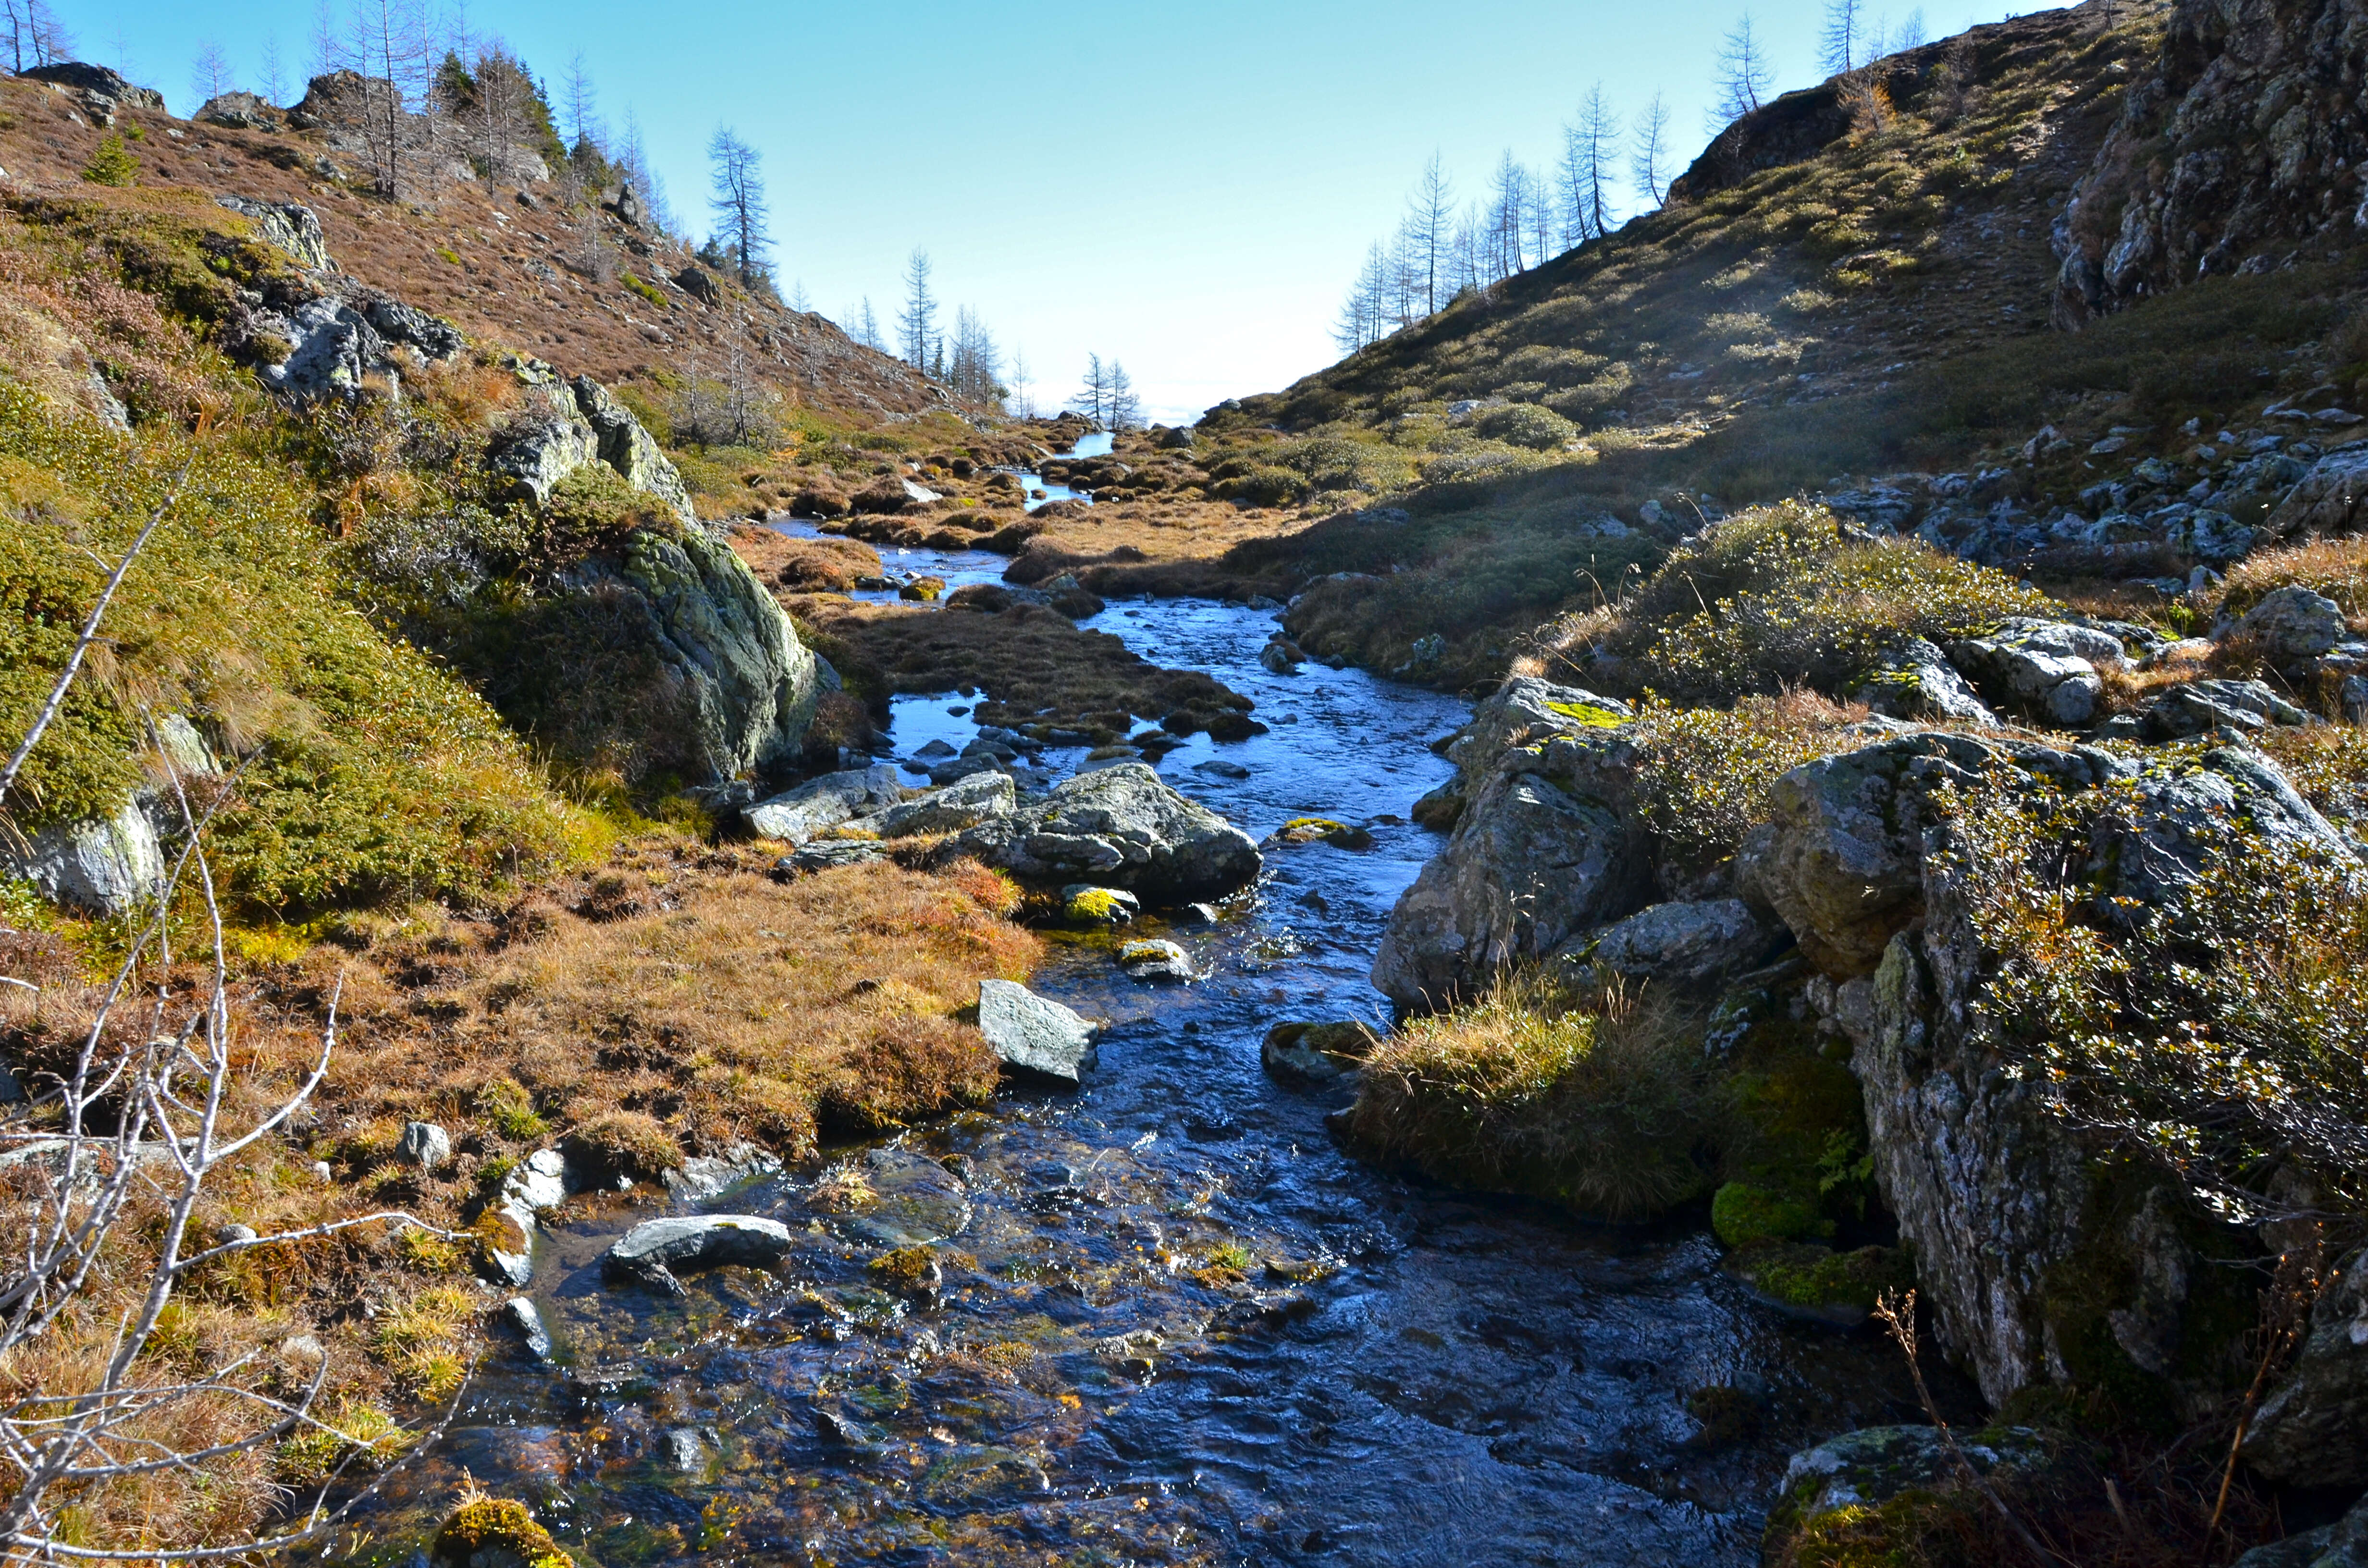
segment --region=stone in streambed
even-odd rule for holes
[[[1365,1056],[1380,1042],[1372,1028],[1358,1021],[1314,1023],[1293,1021],[1278,1024],[1269,1030],[1261,1045],[1261,1061],[1267,1072],[1281,1081],[1303,1086],[1323,1086],[1353,1075]]]
[[[604,1269],[612,1276],[637,1280],[677,1295],[685,1293],[674,1269],[736,1265],[767,1267],[785,1257],[794,1245],[791,1233],[779,1221],[754,1216],[692,1216],[649,1221],[635,1226],[604,1255]]]
[[[1178,944],[1162,939],[1147,939],[1127,942],[1117,954],[1118,964],[1133,980],[1154,983],[1183,983],[1201,978],[1186,951]]]
[[[1069,779],[1053,789],[1045,800],[966,831],[956,843],[957,850],[1028,880],[1053,882],[1087,881],[1125,889],[1150,899],[1179,900],[1233,892],[1255,880],[1262,863],[1255,842],[1233,824],[1167,786],[1150,767],[1140,763],[1121,763]]]
[[[499,1315],[518,1336],[527,1351],[538,1361],[548,1361],[553,1355],[553,1342],[534,1302],[526,1296],[515,1296],[506,1301]]]
[[[1077,882],[1061,889],[1064,919],[1074,925],[1116,926],[1129,923],[1140,914],[1140,901],[1123,890],[1106,888]]]
[[[1321,842],[1339,848],[1360,850],[1372,847],[1375,841],[1368,829],[1317,816],[1291,819],[1269,838],[1269,844],[1293,846]]]
[[[921,834],[961,832],[1014,810],[1017,799],[1016,787],[1009,775],[994,771],[981,771],[849,823],[850,827],[872,832],[884,840]]]
[[[829,829],[842,825],[857,817],[901,802],[904,793],[894,767],[883,766],[830,773],[743,810],[742,816],[749,830],[759,836],[801,844]]]
[[[1004,1065],[1076,1085],[1093,1058],[1093,1026],[1069,1007],[1039,996],[1017,983],[990,978],[980,983],[979,1028]]]

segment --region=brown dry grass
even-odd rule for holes
[[[765,875],[776,846],[712,849],[666,833],[627,842],[606,867],[543,885],[499,915],[458,916],[430,905],[405,915],[343,915],[306,951],[295,932],[275,944],[297,955],[244,974],[233,992],[234,1034],[245,1062],[233,1085],[234,1112],[248,1117],[291,1091],[314,1056],[330,989],[343,979],[339,1044],[328,1080],[290,1138],[268,1140],[211,1187],[195,1235],[237,1221],[269,1233],[393,1206],[461,1229],[519,1155],[563,1142],[598,1173],[653,1176],[684,1156],[749,1138],[794,1159],[810,1158],[827,1131],[870,1131],[985,1099],[999,1068],[969,1015],[983,977],[1024,978],[1041,955],[1039,939],[1005,917],[1018,903],[1010,883],[966,861],[932,874],[886,863],[833,870],[784,885]],[[449,1398],[475,1351],[483,1297],[463,1287],[475,1250],[420,1232],[362,1231],[230,1256],[190,1281],[152,1353],[161,1369],[218,1364],[227,1354],[259,1349],[278,1383],[310,1377],[313,1362],[279,1347],[292,1335],[315,1335],[328,1355],[327,1405],[375,1434],[394,1434],[390,1415]],[[75,1527],[90,1539],[184,1544],[246,1529],[276,1506],[273,1488],[323,1476],[340,1458],[336,1441],[306,1439],[257,1455],[200,1488],[165,1481],[93,1497]],[[56,934],[0,930],[4,971],[43,987],[0,996],[0,1047],[28,1075],[63,1064],[97,995],[75,949]],[[0,1398],[64,1385],[90,1369],[144,1262],[133,1224],[102,1274],[86,1312],[0,1366]],[[431,1176],[397,1159],[402,1125],[416,1119],[445,1126],[458,1157]],[[244,1416],[195,1403],[172,1415],[169,1437],[220,1436]],[[186,994],[201,974],[186,963],[143,978]],[[136,1035],[145,1021],[123,1016],[116,1032]]]
[[[733,530],[730,544],[765,584],[789,593],[848,593],[856,587],[860,577],[880,575],[883,566],[876,551],[852,540],[816,540],[794,538],[769,528],[742,526]]]
[[[1103,741],[1122,738],[1135,720],[1163,722],[1173,733],[1243,733],[1251,702],[1201,672],[1162,668],[1141,659],[1113,635],[1078,627],[1049,608],[1019,604],[994,615],[970,609],[855,603],[825,595],[784,596],[784,603],[802,624],[814,628],[850,684],[907,693],[939,693],[977,688],[987,695],[975,712],[980,722],[1019,728],[1036,723],[1087,733]]]

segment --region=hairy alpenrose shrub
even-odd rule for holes
[[[2200,869],[2174,903],[2160,910],[2105,900],[2083,881],[2088,855],[2066,856],[2064,845],[2143,827],[2130,786],[2113,785],[2077,797],[1985,786],[1942,798],[1951,819],[1945,873],[1981,947],[1999,956],[1979,1009],[2011,1069],[2036,1079],[2061,1117],[2168,1165],[2180,1182],[2238,1214],[2276,1209],[2268,1188],[2300,1176],[2322,1203],[2368,1209],[2368,906],[2358,863],[2320,848],[2270,843],[2236,820],[2199,824]],[[2196,757],[2172,754],[2156,767],[2192,767]]]
[[[1864,738],[1845,733],[1845,727],[1863,711],[1842,708],[1807,693],[1746,698],[1730,710],[1679,708],[1648,696],[1623,733],[1639,753],[1636,808],[1666,861],[1691,869],[1704,869],[1736,851],[1753,828],[1770,817],[1774,780],[1801,763],[1857,748]]]
[[[1370,1159],[1410,1165],[1433,1177],[1468,1187],[1525,1193],[1617,1221],[1645,1218],[1706,1192],[1709,1176],[1694,1155],[1713,1100],[1703,1082],[1700,1044],[1662,1006],[1614,998],[1583,1011],[1540,982],[1508,976],[1472,1006],[1417,1021],[1377,1046],[1368,1057],[1346,1128],[1350,1143]]]
[[[1537,450],[1555,450],[1578,436],[1578,428],[1569,420],[1545,407],[1531,403],[1515,403],[1485,412],[1476,422],[1476,429],[1485,437]]]
[[[1622,610],[1608,642],[1617,652],[1637,652],[1640,683],[1678,698],[1720,702],[1798,683],[1834,694],[1909,637],[1944,643],[1986,631],[2009,616],[2060,614],[2053,601],[2001,572],[1959,560],[1917,540],[1853,538],[1824,509],[1789,501],[1730,517],[1671,556]]]

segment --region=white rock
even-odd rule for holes
[[[1039,996],[1017,983],[989,978],[980,983],[979,1028],[1001,1061],[1008,1065],[1076,1085],[1093,1056],[1093,1026],[1069,1007]]]

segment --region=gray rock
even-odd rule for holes
[[[390,363],[385,342],[362,313],[343,301],[326,297],[303,303],[272,324],[282,328],[293,349],[284,361],[258,369],[258,377],[269,389],[305,403],[330,396],[351,398],[359,393],[367,376],[383,371]]]
[[[2275,537],[2340,535],[2358,532],[2368,520],[2368,444],[2355,443],[2318,458],[2263,521],[2263,530]]]
[[[279,248],[306,268],[316,271],[334,271],[335,264],[326,247],[324,233],[316,213],[298,203],[274,202],[233,195],[217,196],[216,203],[250,220],[259,238]]]
[[[677,1217],[644,1221],[633,1227],[603,1255],[603,1270],[612,1277],[640,1281],[677,1296],[686,1293],[675,1270],[736,1265],[767,1268],[788,1256],[795,1244],[791,1232],[779,1221],[753,1215]]]
[[[1536,677],[1515,676],[1475,706],[1471,720],[1440,749],[1442,756],[1458,766],[1459,778],[1472,787],[1486,779],[1507,751],[1547,736],[1579,733],[1612,727],[1633,717],[1633,710],[1624,702]]]
[[[426,1172],[431,1173],[439,1169],[450,1161],[452,1154],[451,1140],[447,1131],[433,1122],[413,1121],[405,1124],[398,1147],[402,1158]]]
[[[2300,725],[2314,722],[2313,716],[2280,697],[2265,683],[2256,680],[2205,679],[2182,682],[2163,689],[2139,716],[2146,738],[2161,741],[2181,739],[2214,733],[2225,725],[2249,733],[2273,724]]]
[[[2324,1290],[2314,1307],[2306,1336],[2284,1381],[2264,1401],[2247,1432],[2242,1457],[2259,1472],[2281,1485],[2331,1488],[2368,1486],[2368,1255],[2354,1255]]]
[[[675,687],[683,730],[672,742],[693,782],[706,784],[784,767],[799,756],[821,692],[818,659],[803,644],[780,604],[728,545],[700,528],[670,538],[644,530],[631,537],[621,569],[587,562],[570,580],[579,588],[621,587],[635,595],[647,608],[652,647]]]
[[[2342,608],[2329,598],[2297,585],[2287,585],[2270,593],[2236,622],[2236,632],[2257,640],[2270,663],[2283,669],[2301,665],[2328,653],[2349,635]]]
[[[1228,759],[1217,758],[1203,761],[1193,766],[1193,772],[1231,780],[1243,780],[1252,776],[1249,768]]]
[[[1267,1073],[1284,1082],[1310,1087],[1326,1086],[1354,1076],[1362,1059],[1379,1043],[1379,1036],[1368,1025],[1354,1021],[1327,1023],[1286,1022],[1270,1028],[1261,1042],[1261,1062]]]
[[[689,491],[670,460],[632,414],[604,387],[586,374],[576,378],[572,387],[580,414],[596,435],[596,456],[623,478],[629,485],[666,504],[687,528],[698,521]]]
[[[0,869],[30,883],[53,903],[104,918],[119,918],[142,906],[156,896],[165,873],[165,861],[153,821],[137,800],[131,800],[110,818],[47,826],[35,831],[20,845],[12,835],[0,835]]]
[[[1945,779],[1964,786],[1985,777],[2044,778],[2067,788],[2083,788],[2128,770],[2102,751],[2058,749],[2029,742],[1926,731],[1803,765],[1782,776],[1774,785],[1771,821],[1747,841],[1736,869],[1738,890],[1782,915],[1813,963],[1839,979],[1872,972],[1882,960],[1892,936],[1916,917],[1922,896],[1922,835],[1930,824],[1926,802],[1931,789]]]
[[[2228,745],[2206,753],[2200,768],[2172,776],[2150,773],[2134,781],[2128,812],[2109,816],[2091,839],[2095,862],[2111,870],[2100,902],[2108,920],[2129,920],[2137,915],[2112,900],[2132,899],[2149,908],[2164,908],[2195,883],[2229,824],[2248,827],[2268,852],[2284,859],[2312,854],[2349,864],[2355,858],[2346,841],[2296,790],[2271,761],[2248,748]]]
[[[279,111],[257,95],[242,91],[232,91],[207,99],[192,118],[197,122],[248,131],[267,131],[279,130],[283,122]]]
[[[1998,719],[1935,644],[1916,637],[1900,648],[1884,656],[1853,693],[1877,713],[1903,719],[1949,720],[1985,725],[1996,725]]]
[[[2011,618],[1993,635],[1958,642],[1949,649],[1949,658],[1992,700],[2044,714],[2062,725],[2086,724],[2093,716],[2101,687],[2097,667],[2125,668],[2129,663],[2119,640],[2110,633],[2069,623]]]
[[[665,1451],[672,1468],[686,1474],[698,1474],[705,1470],[707,1459],[707,1443],[699,1429],[675,1426],[665,1433]]]
[[[557,487],[572,474],[600,459],[600,435],[584,416],[571,391],[544,385],[529,388],[528,411],[513,420],[489,455],[489,464],[509,499],[528,501],[539,507],[547,505]]]
[[[2362,1501],[2335,1524],[2250,1550],[2236,1561],[2235,1568],[2368,1568],[2368,1500]]]
[[[1764,962],[1786,935],[1782,926],[1737,899],[1653,904],[1569,947],[1560,956],[1603,972],[1687,989],[1700,988]]]
[[[992,770],[974,773],[951,784],[923,792],[915,798],[858,819],[853,825],[877,833],[883,840],[920,834],[958,833],[1014,811],[1017,801],[1016,785],[1008,775]]]
[[[1485,985],[1500,970],[1521,961],[1544,959],[1578,934],[1633,912],[1645,899],[1650,871],[1640,833],[1614,809],[1538,774],[1508,769],[1492,776],[1465,810],[1445,848],[1429,862],[1393,909],[1370,974],[1373,984],[1404,1009],[1440,1008]]]
[[[1267,642],[1258,654],[1259,665],[1270,673],[1278,675],[1292,675],[1306,656],[1290,639],[1280,636]]]
[[[134,85],[115,70],[81,62],[59,62],[17,73],[21,79],[40,82],[80,97],[85,106],[107,114],[122,108],[142,108],[164,112],[166,107],[162,96],[154,89]]]
[[[1187,953],[1179,945],[1170,940],[1149,938],[1124,943],[1117,953],[1117,963],[1133,980],[1154,983],[1184,983],[1201,978]]]
[[[532,1154],[507,1176],[487,1211],[495,1221],[495,1233],[486,1244],[486,1261],[495,1280],[520,1290],[531,1281],[534,1239],[539,1230],[539,1214],[561,1206],[572,1188],[564,1156],[556,1149],[543,1149]]]
[[[1254,841],[1225,820],[1169,788],[1148,765],[1123,762],[1068,779],[1054,789],[1044,801],[983,823],[961,835],[959,848],[988,864],[1030,880],[1060,883],[1081,881],[1126,889],[1147,898],[1178,901],[1234,892],[1255,880],[1263,864]]]
[[[2340,690],[2339,697],[2346,721],[2356,724],[2368,721],[2368,676],[2353,675],[2345,678]]]
[[[370,300],[364,312],[372,327],[390,342],[406,344],[417,349],[428,360],[448,360],[466,351],[466,336],[451,323],[392,298],[381,297]]]
[[[1005,1065],[1076,1085],[1093,1058],[1093,1026],[1067,1006],[1038,996],[1018,983],[991,979],[980,982],[979,1028]]]
[[[860,1163],[860,1177],[870,1196],[862,1200],[860,1211],[842,1222],[841,1229],[854,1238],[872,1244],[899,1247],[942,1242],[966,1230],[974,1215],[974,1206],[963,1180],[937,1161],[907,1149],[885,1146],[867,1150]]]
[[[759,835],[800,845],[818,834],[901,802],[905,793],[894,767],[883,765],[827,774],[743,810],[742,816],[749,830]]]
[[[241,1223],[230,1223],[220,1226],[215,1234],[215,1244],[221,1246],[236,1245],[256,1243],[259,1238],[259,1233],[254,1227]]]
[[[671,1199],[685,1205],[706,1203],[744,1182],[778,1175],[783,1167],[779,1157],[755,1145],[744,1142],[730,1146],[718,1155],[696,1155],[686,1159],[680,1166],[665,1173],[662,1179]]]
[[[521,1295],[509,1298],[500,1311],[501,1319],[517,1335],[529,1353],[539,1361],[548,1361],[553,1357],[554,1344],[535,1303],[530,1298]]]
[[[1847,1507],[1876,1507],[1908,1490],[1945,1490],[1962,1482],[1964,1470],[1939,1429],[1926,1425],[1868,1427],[1841,1435],[1792,1457],[1781,1487],[1797,1528]],[[1987,1475],[2000,1469],[2032,1469],[2046,1465],[2051,1456],[2045,1439],[2036,1430],[2009,1427],[1997,1443],[1983,1443],[1961,1435],[1956,1448],[1977,1472]]]

